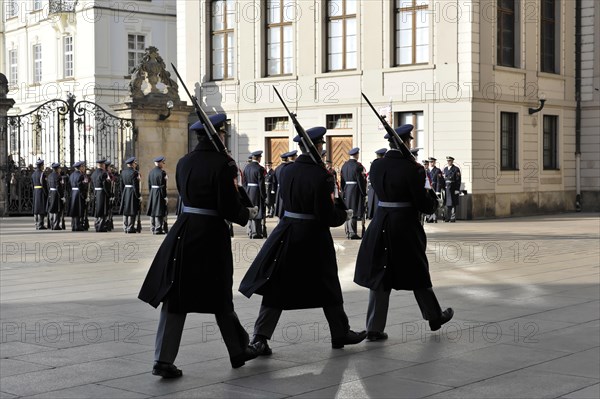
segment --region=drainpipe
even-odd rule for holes
[[[581,14],[582,16],[581,8],[582,4],[581,0],[576,0],[576,21],[575,28],[576,32],[575,41],[575,63],[576,68],[575,72],[576,96],[576,122],[575,129],[576,149],[575,153],[576,161],[576,201],[575,206],[576,212],[582,212],[581,199],[581,168],[580,164],[581,160]]]

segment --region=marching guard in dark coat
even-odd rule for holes
[[[373,164],[383,157],[387,151],[387,148],[382,148],[374,152],[376,153],[376,159],[372,161],[370,171],[369,169],[368,178],[367,199],[368,197],[367,206],[367,219],[372,219],[376,210],[378,201],[378,197],[373,188],[371,183],[371,179]]]
[[[197,122],[190,127],[197,132],[199,142],[194,150],[179,160],[176,169],[176,185],[182,201],[182,209],[175,223],[170,229],[156,255],[140,291],[139,298],[155,307],[163,302],[157,334],[153,374],[168,378],[179,377],[183,373],[173,364],[177,355],[187,313],[214,313],[229,354],[232,366],[236,368],[257,356],[256,350],[248,345],[249,339],[234,310],[232,289],[233,281],[233,259],[230,236],[225,219],[240,225],[245,225],[252,214],[256,214],[256,208],[247,208],[242,205],[234,180],[237,176],[237,166],[231,158],[217,151],[209,140],[201,122]],[[213,126],[224,122],[225,114],[210,116]]]
[[[275,171],[272,167],[272,162],[268,162],[264,164],[266,168],[265,179],[266,198],[265,202],[266,212],[266,217],[272,218],[274,214],[275,202],[275,195],[276,193],[274,185],[274,175]]]
[[[428,320],[431,330],[435,331],[452,318],[453,312],[449,307],[443,313],[432,289],[426,250],[426,236],[419,218],[419,211],[430,215],[436,208],[438,203],[433,192],[425,188],[425,169],[412,158],[406,158],[392,137],[390,141],[391,150],[386,153],[385,157],[372,166],[373,174],[372,185],[379,198],[379,207],[363,238],[357,258],[354,282],[359,285],[370,289],[369,302],[367,313],[367,325],[368,339],[372,341],[386,339],[387,335],[384,331],[386,323],[391,290],[412,290],[425,320]],[[412,125],[403,125],[395,130],[406,144],[410,145]]]
[[[70,175],[69,180],[71,187],[71,197],[69,210],[69,214],[71,217],[71,221],[72,231],[85,231],[84,220],[87,204],[88,179],[87,178],[84,162],[80,161],[73,164],[74,170]]]
[[[271,338],[283,310],[318,308],[322,307],[330,327],[333,348],[341,348],[346,345],[362,342],[367,332],[356,333],[351,330],[343,306],[343,299],[338,274],[335,252],[330,227],[341,226],[353,212],[334,207],[332,176],[323,167],[315,163],[309,155],[303,154],[292,164],[284,169],[280,189],[285,211],[282,219],[268,238],[244,277],[239,290],[247,297],[257,294],[264,296],[254,330],[253,343],[263,356],[273,353],[266,342]],[[323,138],[326,131],[325,127],[315,127],[306,131],[318,150],[322,150]],[[300,135],[293,140],[300,143]]]
[[[366,183],[365,170],[362,164],[358,162],[359,152],[359,148],[353,148],[347,153],[352,157],[342,165],[341,174],[341,187],[343,194],[344,203],[348,209],[352,209],[354,213],[353,218],[346,223],[346,232],[347,238],[354,239],[361,239],[357,232],[357,221],[365,216],[365,209]]]
[[[36,163],[36,169],[31,175],[33,186],[33,211],[36,230],[46,230],[45,224],[45,220],[47,212],[48,186],[47,181],[47,177],[44,172],[44,160],[38,159]]]
[[[258,214],[248,222],[248,228],[247,226],[248,236],[252,239],[259,239],[266,238],[263,226],[263,220],[265,217],[265,201],[266,197],[265,176],[266,173],[264,167],[260,163],[263,151],[255,151],[251,153],[252,161],[246,165],[243,175],[243,186],[254,206],[258,206]]]
[[[91,176],[91,180],[94,188],[95,202],[95,208],[94,212],[95,220],[95,232],[107,232],[107,222],[110,194],[110,188],[111,184],[109,176],[106,170],[105,159],[96,160],[97,166]]]
[[[441,202],[442,195],[441,192],[445,189],[444,178],[442,171],[436,165],[437,159],[433,157],[429,157],[429,170],[431,178],[431,182],[432,188],[438,197],[438,201]],[[437,223],[438,215],[439,211],[443,208],[443,203],[438,210],[431,215],[430,216],[427,221],[431,223]]]
[[[65,202],[65,191],[64,182],[61,175],[61,168],[59,163],[54,163],[51,165],[53,172],[48,177],[47,179],[49,190],[47,210],[49,215],[48,225],[51,230],[62,230],[61,226],[61,222],[64,210]]]
[[[123,216],[123,227],[126,234],[136,233],[137,232],[134,226],[136,217],[140,211],[141,202],[140,177],[138,171],[135,169],[137,165],[137,159],[134,157],[130,157],[125,162],[127,166],[121,173],[120,179],[121,197],[120,212]]]
[[[164,170],[165,160],[165,156],[159,156],[153,159],[155,166],[149,173],[148,178],[149,197],[148,201],[147,216],[150,216],[152,233],[157,235],[166,234],[163,229],[164,223],[164,218],[167,214],[167,206],[168,202],[167,193],[167,182],[168,178],[167,174]]]
[[[444,168],[443,172],[445,184],[445,203],[447,211],[445,217],[445,222],[456,222],[456,206],[458,206],[461,183],[461,171],[455,164],[453,166],[454,158],[450,156],[446,157],[448,165]]]

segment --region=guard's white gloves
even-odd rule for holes
[[[255,219],[255,218],[258,214],[258,206],[255,206],[251,208],[249,207],[247,208],[249,212],[249,219]]]
[[[460,195],[460,191],[456,190],[455,192],[454,190],[454,194],[458,195],[459,193]]]

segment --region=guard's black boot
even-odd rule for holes
[[[230,363],[231,361],[232,368],[238,368],[246,364],[244,362],[257,358],[258,354],[257,350],[252,346],[247,346],[244,351],[244,352],[240,354],[230,358]]]
[[[182,376],[182,371],[172,364],[166,363],[156,362],[153,367],[152,374],[160,376],[163,378],[177,378]]]
[[[255,335],[252,340],[250,344],[252,346],[257,350],[258,356],[268,356],[272,355],[272,349],[269,347],[267,338],[263,336],[257,335]]]
[[[337,349],[342,349],[345,345],[349,345],[356,344],[361,342],[365,339],[367,335],[367,331],[362,331],[358,333],[351,330],[349,330],[346,336],[338,338],[332,338],[332,348]]]
[[[454,312],[452,308],[447,308],[447,309],[443,311],[440,319],[436,320],[430,320],[429,323],[430,327],[432,331],[436,331],[440,329],[442,325],[446,323],[450,320],[451,320],[454,314]]]

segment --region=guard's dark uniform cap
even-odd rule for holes
[[[287,157],[292,157],[297,155],[298,151],[297,150],[293,150],[291,151],[290,151],[284,154],[286,158]]]
[[[105,165],[108,166],[110,166],[112,162],[110,160],[106,160],[108,161],[105,161]]]
[[[429,157],[429,159],[427,160],[432,161],[437,161],[437,159],[433,157]]]
[[[128,158],[125,162],[126,164],[130,164],[134,162],[137,162],[137,159],[135,157],[132,157]]]
[[[37,166],[42,165],[44,164],[44,160],[42,159],[38,159],[36,162],[36,164]]]
[[[165,160],[165,157],[163,156],[159,156],[155,158],[154,157],[153,162],[161,162]]]
[[[73,167],[77,168],[85,164],[85,162],[83,161],[77,161],[79,162],[75,162],[73,165]]]
[[[106,163],[106,159],[102,158],[103,159],[99,159],[95,162],[98,164],[104,164]]]
[[[227,118],[226,114],[222,113],[224,114],[217,114],[209,116],[209,119],[212,125],[217,129],[224,123]],[[203,123],[200,121],[196,121],[190,128],[190,130],[194,130],[198,133],[204,132],[205,131],[205,127]]]
[[[410,134],[414,128],[415,127],[411,124],[407,124],[400,126],[395,129],[396,133],[400,136],[401,140],[406,138],[402,136],[410,135]],[[387,132],[383,139],[390,139],[390,136]],[[414,139],[411,134],[410,139]]]
[[[348,151],[349,156],[350,155],[354,155],[359,153],[360,149],[357,147],[355,147]]]
[[[429,164],[429,160],[425,159],[423,161],[422,159],[422,163],[425,165],[428,165]]]
[[[253,152],[250,154],[252,157],[258,157],[262,156],[263,152],[262,150],[258,150]]]
[[[450,160],[454,161],[454,158],[452,156],[448,156],[447,155],[446,160]]]
[[[379,155],[383,155],[387,152],[387,148],[382,148],[377,150],[376,149],[375,154]]]
[[[322,138],[326,133],[327,129],[325,127],[317,126],[319,127],[314,127],[307,130],[306,131],[307,135],[308,135],[312,142],[317,142],[321,140]],[[298,136],[294,137],[293,141],[299,143],[301,142],[301,135],[296,135]]]
[[[51,168],[55,169],[60,167],[60,163],[54,162],[56,163],[52,163],[51,166]]]
[[[413,155],[417,155],[419,150],[423,149],[419,147],[420,148],[414,148],[410,149],[410,151]]]

